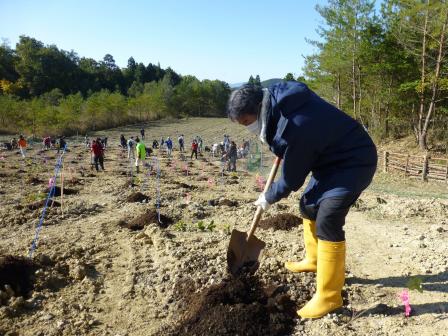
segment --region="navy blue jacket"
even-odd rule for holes
[[[272,152],[283,160],[282,175],[277,181],[273,183],[265,195],[268,202],[272,204],[287,196],[293,191],[297,191],[303,184],[308,174],[312,171],[312,176],[305,192],[307,204],[319,204],[321,200],[330,197],[361,193],[370,183],[376,170],[377,160],[377,154],[375,146],[369,135],[359,123],[349,116],[324,100],[308,88],[305,84],[297,82],[281,82],[269,87],[271,108],[268,113],[266,138]]]

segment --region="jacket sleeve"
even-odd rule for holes
[[[287,197],[293,191],[297,191],[303,184],[311,169],[315,156],[313,146],[300,145],[297,143],[288,146],[284,154],[283,160],[282,173],[281,177],[271,185],[265,195],[267,201],[271,204],[275,203],[281,199]]]

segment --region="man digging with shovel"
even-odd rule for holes
[[[305,252],[305,258],[299,262],[286,262],[284,267],[293,272],[316,272],[316,292],[311,300],[296,313],[303,318],[319,318],[343,305],[341,293],[345,278],[345,235],[343,226],[350,207],[370,183],[376,170],[377,154],[374,143],[361,125],[349,116],[325,101],[303,84],[298,82],[280,82],[265,90],[252,85],[246,85],[231,94],[228,104],[228,114],[230,119],[246,126],[248,130],[257,135],[283,163],[281,177],[270,185],[255,203],[262,211],[266,211],[270,205],[286,197],[293,191],[297,191],[303,184],[308,174],[312,173],[310,180],[300,200],[300,209],[304,219],[303,223]]]

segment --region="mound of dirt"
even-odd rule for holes
[[[238,206],[238,202],[233,200],[225,199],[221,199],[218,204],[221,205],[232,207]]]
[[[63,191],[64,195],[71,195],[78,194],[79,191],[74,189],[66,188],[64,188]],[[54,197],[61,196],[61,189],[59,186],[55,186],[54,194],[53,195]],[[50,191],[48,187],[45,191],[47,193]]]
[[[127,202],[148,202],[150,199],[150,197],[141,193],[142,192],[135,192],[133,193],[126,198]]]
[[[0,288],[4,289],[6,284],[10,286],[14,293],[10,293],[11,296],[27,296],[30,290],[32,290],[34,286],[34,279],[33,274],[39,267],[30,259],[23,257],[8,255],[0,256]]]
[[[44,207],[46,202],[46,199],[44,199],[42,200],[28,204],[27,207],[30,210],[35,210],[40,209]],[[48,207],[59,207],[62,205],[58,202],[50,199]]]
[[[272,228],[275,230],[289,230],[302,224],[303,220],[295,215],[284,213],[285,214],[280,214],[260,221],[259,228],[266,229]]]
[[[197,188],[196,186],[190,185],[182,182],[178,182],[177,185],[182,188],[190,190],[193,190]]]
[[[36,185],[43,183],[43,181],[39,178],[35,176],[32,176],[28,178],[27,177],[26,182],[27,184]]]
[[[137,230],[141,230],[147,225],[153,223],[157,223],[162,228],[166,228],[174,222],[173,219],[160,213],[160,223],[159,221],[157,211],[153,209],[149,209],[144,213],[128,222],[122,221],[119,222],[119,225],[127,228],[134,231]]]
[[[295,305],[281,287],[265,286],[255,277],[247,277],[249,278],[231,279],[225,280],[221,283],[210,287],[199,293],[192,293],[186,298],[188,310],[182,315],[178,324],[165,334],[172,335],[286,335],[291,333],[294,327]]]
[[[74,177],[70,178],[72,179],[68,179],[65,183],[68,185],[73,186],[78,185],[82,185],[84,184],[82,179],[81,179]]]

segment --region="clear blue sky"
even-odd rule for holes
[[[282,77],[288,72],[300,75],[304,56],[313,53],[313,47],[306,42],[304,38],[317,39],[316,29],[322,20],[314,8],[317,3],[326,4],[324,0],[149,0],[132,1],[98,0],[0,0],[0,38],[8,39],[13,49],[20,35],[27,35],[48,44],[56,44],[60,49],[76,51],[79,56],[90,57],[100,61],[106,53],[112,54],[118,66],[125,67],[130,56],[145,64],[160,62],[162,67],[171,67],[182,75],[190,74],[202,79],[220,79],[232,83],[246,81],[250,75],[259,74],[262,80],[274,77]]]

